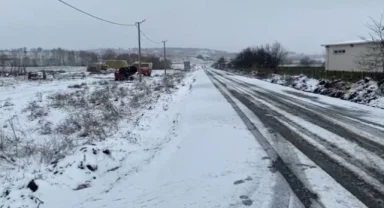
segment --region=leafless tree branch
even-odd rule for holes
[[[370,30],[368,37],[361,37],[361,39],[368,43],[368,47],[367,51],[362,53],[358,58],[357,62],[363,69],[373,71],[379,71],[384,72],[384,26],[383,22],[384,18],[384,14],[382,14],[379,20],[373,19],[375,18],[370,17],[370,23],[365,26]]]

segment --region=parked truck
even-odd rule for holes
[[[94,73],[101,73],[106,71],[107,70],[107,66],[102,63],[92,63],[88,64],[87,68],[87,72]]]
[[[141,65],[141,73],[145,76],[151,76],[152,70],[152,66],[154,65],[150,62],[142,62]],[[135,66],[138,70],[139,68],[139,62],[136,62],[132,65]]]
[[[106,60],[105,62],[104,60],[104,65],[108,67],[108,68],[112,68],[117,70],[124,67],[129,67],[128,62],[124,60]]]
[[[184,64],[184,70],[190,70],[191,68],[190,62],[189,61],[185,61]]]

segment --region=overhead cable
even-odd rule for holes
[[[65,2],[62,0],[57,0],[60,2],[75,10],[76,10],[84,14],[99,20],[105,22],[116,25],[123,26],[132,27],[136,25],[134,24],[129,24],[119,23],[107,20],[96,16],[82,10]]]

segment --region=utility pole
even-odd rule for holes
[[[164,63],[164,76],[166,76],[166,70],[167,66],[166,68],[167,63],[165,62],[167,62],[166,55],[166,42],[168,41],[161,41],[163,42],[164,54],[164,61],[163,59]]]
[[[141,62],[141,32],[140,25],[145,22],[145,18],[144,20],[140,22],[136,22],[136,25],[138,29],[138,40],[139,56],[139,66],[138,70],[139,72],[139,82],[142,82],[142,77]]]

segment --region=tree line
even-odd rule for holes
[[[115,52],[111,49],[108,49],[101,53],[97,53],[92,51],[80,50],[77,51],[73,50],[69,50],[58,48],[48,50],[40,48],[32,48],[28,50],[27,48],[18,48],[20,49],[4,50],[0,51],[0,66],[31,67],[61,66],[86,66],[91,63],[99,62],[103,60],[116,59],[126,60],[129,64],[138,61],[138,54],[132,53],[123,53],[119,54]],[[164,62],[161,58],[151,55],[143,55],[142,61],[151,62],[153,63],[153,68],[162,69],[164,68]],[[166,65],[169,68],[172,62],[168,61],[167,60]]]
[[[276,68],[285,61],[288,54],[288,51],[278,42],[271,44],[267,44],[254,47],[249,47],[243,50],[235,56],[236,57],[229,62],[226,61],[224,57],[222,57],[215,63],[213,67],[222,68],[228,67],[225,65],[230,65],[230,67],[241,69],[272,69]]]

